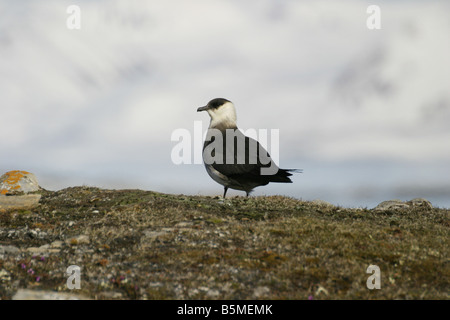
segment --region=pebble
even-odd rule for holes
[[[88,236],[86,235],[78,235],[80,236],[71,237],[67,238],[65,242],[70,245],[74,245],[89,244],[90,242],[90,240]]]
[[[259,298],[270,293],[270,289],[268,287],[264,286],[260,286],[256,288],[255,287],[253,294],[255,298]]]
[[[10,281],[11,279],[10,274],[7,270],[3,269],[1,269],[0,272],[0,281]]]
[[[34,229],[27,231],[27,235],[31,238],[36,239],[43,239],[47,237],[47,233],[42,231],[38,228],[36,229]]]
[[[220,292],[219,291],[215,289],[210,289],[212,290],[208,290],[206,294],[207,297],[212,298],[217,298],[220,294]]]
[[[316,296],[318,296],[322,294],[324,294],[326,296],[330,295],[329,294],[328,290],[322,286],[319,285],[315,293]]]
[[[61,248],[64,242],[59,240],[57,240],[55,241],[50,244],[50,248]]]
[[[176,227],[182,228],[191,227],[193,224],[193,222],[189,221],[180,221],[182,222],[178,222],[175,226]]]
[[[115,291],[106,291],[108,292],[103,292],[100,294],[103,298],[108,299],[119,299],[123,298],[123,293]]]
[[[158,237],[166,235],[169,232],[165,230],[159,231],[148,229],[143,231],[145,237],[152,239],[154,239]]]
[[[60,249],[56,248],[51,248],[51,246],[50,244],[46,244],[39,247],[30,247],[25,250],[30,253],[43,255],[51,253],[59,253],[60,251]]]
[[[151,287],[162,287],[163,285],[163,283],[159,282],[150,282],[149,285]]]

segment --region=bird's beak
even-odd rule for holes
[[[205,111],[209,109],[208,106],[202,106],[204,107],[199,107],[197,110],[197,112]]]

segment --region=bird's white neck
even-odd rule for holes
[[[236,128],[237,126],[236,124],[237,120],[235,108],[232,102],[228,102],[217,109],[213,109],[207,110],[211,118],[210,128]]]

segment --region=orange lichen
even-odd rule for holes
[[[30,173],[26,171],[22,171],[14,170],[16,171],[12,171],[5,173],[5,176],[7,176],[7,179],[4,181],[9,184],[14,184],[18,183],[21,178],[22,178],[27,174],[29,174]]]
[[[3,195],[7,194],[10,190],[16,190],[20,189],[20,185],[15,185],[26,175],[30,173],[26,171],[13,170],[15,171],[11,171],[4,174],[5,178],[3,182],[2,183],[9,185],[7,189],[2,189],[0,190],[0,194]]]

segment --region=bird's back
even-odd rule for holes
[[[204,153],[205,165],[210,166],[215,170],[229,179],[229,187],[240,190],[250,191],[254,188],[258,186],[266,185],[270,182],[292,183],[291,179],[288,177],[292,175],[288,170],[281,169],[274,163],[269,154],[260,144],[258,141],[246,136],[237,128],[220,129],[216,128],[210,128],[204,144]],[[271,174],[264,174],[262,168],[271,168]]]

